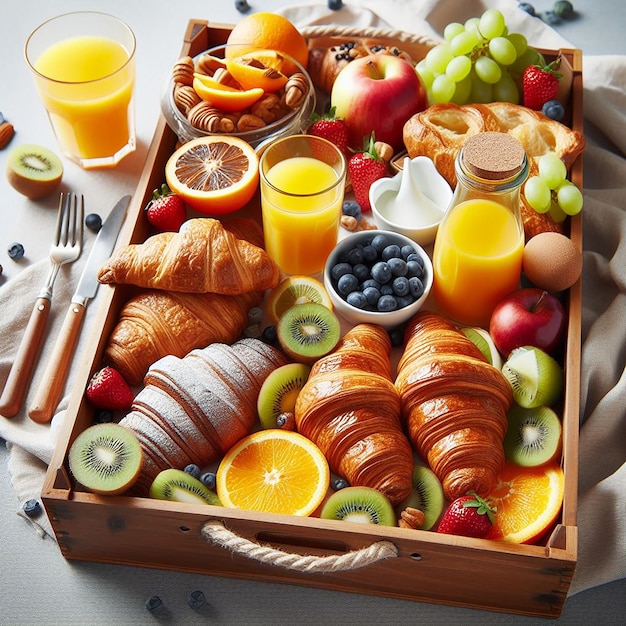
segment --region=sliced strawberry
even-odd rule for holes
[[[186,207],[182,198],[176,194],[171,192],[167,184],[163,184],[159,189],[155,189],[153,193],[153,197],[146,207],[146,211],[147,219],[153,227],[160,231],[167,231],[178,232],[180,227],[187,217]]]
[[[386,164],[378,155],[374,143],[374,135],[372,134],[366,141],[363,151],[354,153],[350,158],[348,162],[348,170],[355,199],[361,207],[362,211],[367,211],[371,210],[371,206],[369,198],[369,190],[372,183],[379,179],[389,175],[388,169]]]
[[[120,373],[110,366],[106,366],[93,375],[87,387],[86,395],[90,403],[97,408],[117,411],[115,410],[126,411],[130,408],[134,399],[134,395],[129,385]]]

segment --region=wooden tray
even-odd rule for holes
[[[577,489],[581,313],[581,281],[570,289],[568,301],[569,324],[565,358],[566,393],[563,412],[565,492],[560,520],[543,545],[517,545],[390,527],[347,525],[347,530],[332,521],[206,506],[187,505],[127,496],[104,497],[78,490],[67,468],[67,450],[77,435],[91,424],[93,412],[82,394],[92,373],[99,369],[106,342],[129,292],[124,287],[102,287],[94,325],[101,333],[95,333],[73,386],[66,421],[48,471],[41,496],[64,558],[159,568],[317,587],[404,599],[555,618],[560,615],[571,582],[577,557],[576,497]],[[176,137],[161,117],[118,245],[144,240],[148,233],[142,209],[163,179],[165,163],[175,147]],[[195,55],[208,48],[225,42],[232,26],[190,20],[181,54]],[[582,53],[570,49],[561,51],[569,76],[568,114],[573,128],[582,129]],[[401,42],[418,61],[432,44],[423,39],[406,34],[357,31],[361,35]],[[305,33],[311,42],[333,42],[351,37],[356,33],[336,28],[334,35],[326,30]],[[571,221],[571,238],[582,246],[582,221],[579,215]],[[582,161],[579,157],[571,172],[572,181],[582,188]],[[234,553],[218,544],[229,539],[245,547]],[[260,561],[240,553],[262,546],[257,552],[270,557]],[[277,550],[284,551],[283,565],[276,565]],[[550,59],[558,51],[544,51]],[[329,560],[337,569],[328,572]]]

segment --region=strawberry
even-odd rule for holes
[[[170,231],[177,232],[187,216],[185,204],[181,197],[171,192],[167,184],[163,184],[160,188],[153,191],[153,198],[145,208],[148,220],[152,226],[161,231]]]
[[[440,521],[437,532],[445,534],[452,534],[480,538],[486,537],[492,526],[496,511],[482,498],[472,491],[466,495],[459,497],[451,503]]]
[[[525,69],[522,78],[523,102],[524,106],[536,110],[540,110],[545,103],[556,98],[559,88],[559,79],[563,75],[556,72],[560,63],[558,59],[545,66],[537,65],[531,65]]]
[[[357,152],[352,155],[348,162],[348,170],[355,199],[361,207],[362,212],[371,210],[369,195],[370,186],[378,179],[388,176],[387,164],[378,156],[374,143],[374,135],[372,134],[366,141],[363,151]]]
[[[344,120],[335,116],[335,107],[332,107],[328,113],[322,116],[314,112],[311,117],[313,122],[308,129],[308,133],[328,140],[337,146],[344,154],[348,154],[348,131]]]
[[[127,382],[119,372],[110,366],[106,366],[93,375],[87,387],[86,395],[91,404],[97,408],[115,411],[116,410],[124,411],[130,409],[134,396],[133,392]]]

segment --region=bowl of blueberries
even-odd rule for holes
[[[337,313],[352,324],[365,323],[377,324],[387,329],[392,329],[404,323],[420,309],[428,297],[432,286],[433,274],[432,262],[423,248],[411,239],[399,233],[380,230],[368,230],[352,233],[341,240],[330,254],[326,262],[324,272],[324,283]]]

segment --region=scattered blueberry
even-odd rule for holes
[[[388,333],[393,347],[400,347],[404,345],[404,326],[398,326],[388,331]]]
[[[248,312],[248,322],[252,325],[261,323],[263,316],[263,310],[259,306],[251,308]]]
[[[191,592],[187,601],[190,608],[195,610],[200,608],[204,605],[206,600],[205,595],[202,591],[198,590]]]
[[[185,466],[184,471],[186,473],[198,479],[200,478],[201,472],[200,467],[196,464],[192,463]]]
[[[558,0],[553,7],[553,12],[562,18],[566,19],[570,19],[575,16],[575,12],[572,3],[567,0]]]
[[[353,200],[347,200],[343,202],[342,209],[343,215],[354,217],[358,221],[361,217],[362,213],[362,209],[359,203]]]
[[[341,478],[337,478],[333,479],[332,484],[332,488],[336,491],[346,488],[350,486],[348,481],[346,479],[339,477]]]
[[[25,250],[22,244],[18,242],[13,242],[8,248],[7,252],[9,257],[14,260],[19,260],[24,256]]]
[[[101,229],[102,225],[102,220],[101,216],[95,213],[89,213],[85,218],[85,226],[90,230],[96,233]]]
[[[2,265],[0,263],[0,275],[2,275],[3,269]]]
[[[250,6],[247,1],[248,0],[235,0],[235,7],[239,13],[245,13],[249,11],[251,7]]]
[[[156,595],[149,598],[145,603],[145,608],[151,613],[156,611],[163,606],[163,601]]]
[[[339,10],[342,8],[343,4],[342,0],[328,0],[328,8],[331,10],[335,10],[333,11]]]
[[[550,25],[554,25],[559,24],[561,20],[560,16],[553,11],[549,10],[541,14],[543,21]]]
[[[23,511],[28,517],[32,518],[36,517],[41,514],[42,510],[41,504],[38,500],[33,499],[26,501],[23,505]]]
[[[541,110],[543,114],[552,119],[557,121],[561,121],[564,116],[564,108],[562,104],[557,100],[548,100],[543,106]]]
[[[530,15],[534,17],[537,16],[536,10],[532,4],[525,2],[519,2],[518,5],[519,8],[524,11]]]
[[[209,490],[214,490],[216,486],[216,474],[213,472],[206,472],[200,475],[199,479]]]
[[[109,409],[99,408],[95,410],[93,421],[94,424],[109,423],[114,420],[114,412]]]
[[[277,345],[278,339],[276,325],[267,325],[263,330],[261,335],[261,339],[266,343],[270,345]]]

